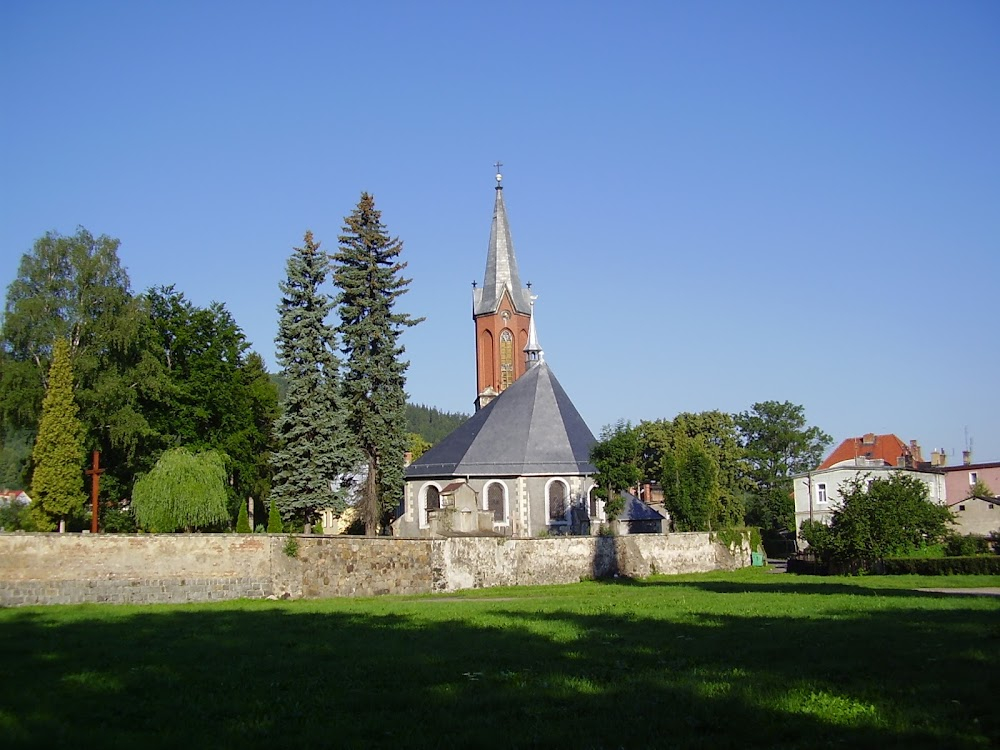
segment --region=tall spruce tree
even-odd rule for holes
[[[58,523],[59,532],[65,532],[68,518],[81,511],[86,500],[83,486],[84,430],[78,418],[78,408],[73,396],[73,375],[70,360],[70,344],[64,337],[55,341],[38,432],[32,455],[35,467],[32,484],[33,503],[31,513],[35,526],[41,530],[51,530]]]
[[[356,208],[345,220],[338,251],[334,256],[333,280],[340,291],[337,300],[343,353],[346,357],[346,372],[343,379],[343,393],[347,410],[347,426],[361,452],[366,471],[358,509],[367,535],[375,535],[402,497],[404,460],[407,441],[405,375],[408,363],[401,359],[404,349],[399,340],[402,330],[422,321],[393,311],[396,300],[406,292],[410,280],[400,276],[407,263],[397,261],[403,242],[389,236],[371,195],[363,192]]]
[[[332,299],[321,290],[329,269],[329,260],[310,232],[306,232],[303,247],[295,248],[287,263],[287,280],[281,283],[282,300],[278,307],[279,321],[277,358],[287,385],[287,393],[274,427],[275,447],[271,460],[274,473],[270,497],[284,519],[299,523],[312,523],[322,508],[342,509],[345,504],[336,480],[351,467],[352,459],[344,426],[344,416],[339,393],[339,360],[335,351],[335,330],[325,321],[333,306]]]

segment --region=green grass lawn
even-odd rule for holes
[[[151,606],[84,605],[0,610],[0,747],[112,747],[231,748],[318,747],[827,748],[987,748],[1000,746],[1000,598],[919,593],[917,587],[1000,586],[1000,577],[913,577],[813,578],[748,571],[547,587],[479,590],[453,596]]]

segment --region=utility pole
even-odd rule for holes
[[[98,499],[99,495],[99,484],[100,476],[105,470],[100,468],[100,451],[94,450],[92,454],[92,468],[84,472],[92,477],[91,489],[92,503],[92,513],[91,534],[98,534],[99,505]]]

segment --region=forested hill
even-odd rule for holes
[[[432,444],[436,444],[443,438],[469,418],[468,414],[442,412],[435,408],[422,405],[408,404],[406,405],[407,431],[421,435],[426,441]]]
[[[432,445],[436,443],[469,418],[468,414],[442,412],[436,408],[422,405],[406,404],[407,432],[419,434],[422,438]],[[270,378],[277,388],[279,393],[279,401],[283,401],[287,385],[284,378],[279,374],[271,374]]]

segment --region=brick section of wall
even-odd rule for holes
[[[749,564],[749,549],[729,550],[706,534],[638,535],[622,537],[577,537],[538,539],[467,538],[413,539],[299,536],[296,556],[286,554],[286,535],[75,535],[0,533],[0,606],[97,602],[120,603],[176,603],[264,597],[309,598],[395,594],[420,594],[509,585],[559,584],[618,574],[642,578],[653,573],[683,573],[736,568]]]

